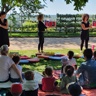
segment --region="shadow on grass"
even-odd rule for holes
[[[33,70],[34,71],[35,70],[41,72],[43,72],[46,67],[48,66],[52,66],[53,68],[53,69],[57,70],[61,69],[61,65],[60,61],[47,60],[41,59],[40,62],[36,63],[22,64],[23,70],[24,71],[29,70]]]
[[[58,61],[54,60],[49,60],[41,59],[40,62],[36,63],[22,64],[23,70],[24,71],[30,70],[34,71],[34,70],[39,72],[42,73],[47,66],[52,66],[54,70],[60,70],[61,68],[61,63],[58,59]],[[79,65],[80,67],[80,64],[85,60],[81,58],[78,59],[76,59],[78,67]]]

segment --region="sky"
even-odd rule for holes
[[[82,14],[86,13],[91,14],[96,14],[96,0],[89,0],[85,7],[83,7],[83,10],[79,11],[75,11],[74,8],[73,4],[66,4],[65,0],[54,0],[54,2],[50,2],[50,0],[46,0],[47,5],[46,3],[47,7],[45,7],[45,8],[40,10],[40,12],[44,13],[42,14],[51,15],[56,15],[57,13],[62,14]]]

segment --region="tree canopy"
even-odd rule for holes
[[[42,4],[41,0],[1,0],[0,5],[1,12],[2,11],[8,12],[13,9],[14,10],[16,11],[15,8],[18,7],[22,13],[28,14],[36,12],[39,12],[39,9],[41,9],[45,7],[46,6],[48,5],[45,3],[46,4]],[[74,9],[79,11],[80,10],[85,6],[88,1],[89,0],[65,0],[63,1],[67,3],[65,4],[69,4],[73,2],[74,6]],[[55,0],[49,0],[54,3]],[[48,0],[43,0],[43,2],[45,2]]]

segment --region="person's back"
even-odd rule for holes
[[[53,77],[44,77],[42,80],[42,90],[45,91],[54,91],[54,86],[55,78]]]
[[[76,65],[76,61],[74,57],[73,59],[74,53],[73,51],[68,51],[68,55],[67,53],[69,59],[68,64],[72,65],[72,66]]]
[[[86,49],[86,50],[84,50],[84,55],[86,62],[83,62],[77,71],[77,75],[80,75],[80,77],[79,77],[79,82],[84,88],[93,88],[96,87],[96,61],[91,59],[93,54],[91,49]],[[81,74],[81,75],[80,74]]]
[[[71,59],[70,58],[68,63],[73,66],[76,65],[76,59],[74,58]]]
[[[6,81],[9,77],[9,68],[10,68],[13,63],[14,65],[14,63],[11,59],[10,57],[2,55],[0,55],[0,81]],[[3,73],[3,77],[2,75]]]
[[[82,74],[84,77],[84,81],[88,83],[86,83],[84,84],[90,87],[94,87],[95,86],[96,88],[96,61],[94,60],[89,60],[87,61],[82,63],[81,68],[80,66],[81,70],[83,70]],[[79,68],[79,70],[80,70],[80,69]]]
[[[25,78],[26,80],[23,84],[23,88],[25,96],[38,96],[38,82],[34,80],[34,72],[33,72],[29,70],[30,71],[25,72]]]
[[[68,89],[67,91],[66,86],[68,83],[75,82],[76,82],[76,77],[74,75],[73,77],[74,69],[71,65],[67,65],[65,68],[65,70],[66,76],[64,76],[62,77],[60,87],[61,93],[65,93],[68,94]]]
[[[10,78],[11,82],[20,82],[20,79],[18,75],[15,71],[15,70],[11,68],[10,71]],[[18,64],[20,60],[20,57],[18,56],[13,56],[13,58],[12,58],[15,63],[15,64],[21,75],[22,77],[22,67],[19,65]]]
[[[9,49],[8,50],[8,45],[2,45],[0,49],[1,49],[0,52],[1,50],[0,61],[0,82],[3,82],[8,81],[9,77],[9,70],[14,63],[12,59],[11,58],[7,56]]]
[[[54,86],[55,88],[54,82],[55,84],[55,79],[52,75],[53,70],[52,67],[48,66],[50,67],[46,67],[45,71],[45,75],[46,75],[42,80],[42,90],[45,91],[54,91]]]

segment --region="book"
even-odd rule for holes
[[[96,26],[96,21],[93,21],[92,26]]]

